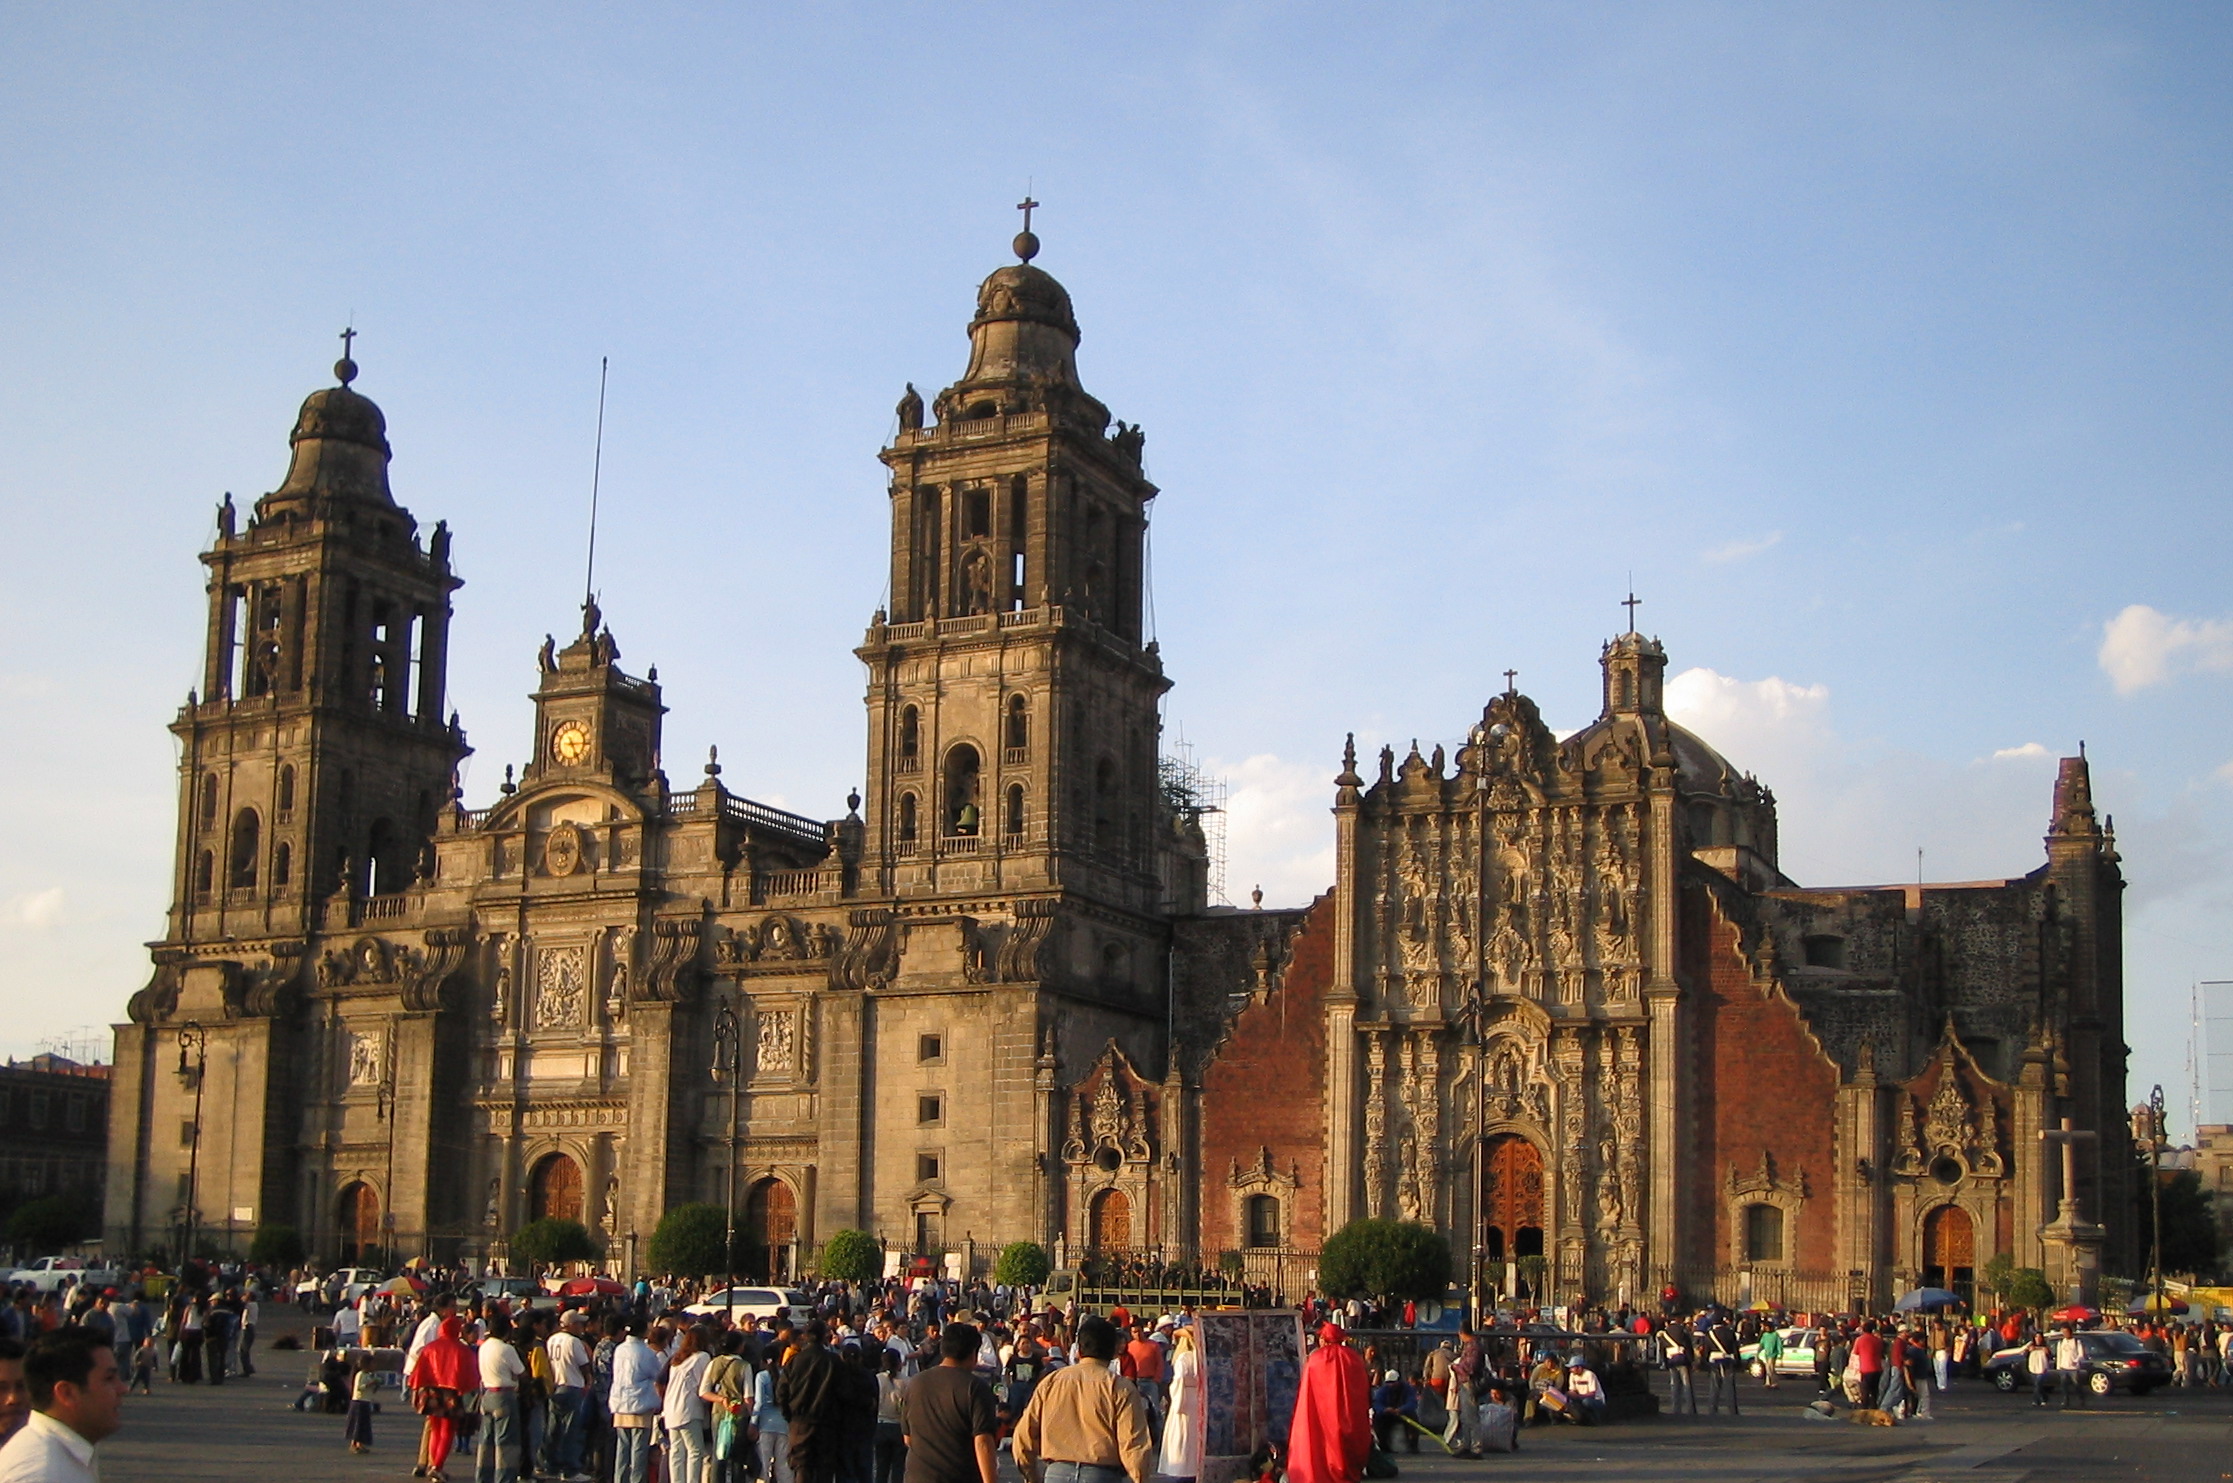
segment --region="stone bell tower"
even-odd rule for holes
[[[932,425],[912,385],[899,406],[897,439],[880,455],[891,472],[891,611],[878,613],[858,654],[870,666],[867,863],[894,896],[1063,888],[1121,909],[1152,913],[1162,905],[1156,865],[1167,823],[1157,780],[1159,698],[1168,687],[1155,644],[1142,642],[1147,506],[1158,492],[1141,471],[1142,437],[1081,387],[1074,358],[1080,334],[1066,289],[1030,262],[1040,243],[1027,228],[1014,242],[1019,263],[997,269],[980,285],[966,373],[934,399]]]
[[[316,904],[340,888],[364,895],[401,890],[412,880],[438,809],[450,800],[453,769],[469,749],[444,704],[450,595],[461,583],[450,571],[448,530],[440,524],[422,545],[415,520],[390,494],[385,419],[375,404],[351,388],[357,365],[346,356],[335,367],[338,384],[307,397],[290,438],[291,462],[282,486],[259,500],[241,529],[229,496],[220,508],[217,540],[202,559],[209,571],[206,655],[202,682],[171,727],[183,747],[172,940],[301,932],[314,923]]]

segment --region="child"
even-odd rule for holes
[[[127,1394],[133,1386],[138,1388],[145,1394],[152,1395],[152,1375],[156,1361],[156,1344],[151,1333],[142,1337],[132,1352],[133,1371]]]
[[[351,1396],[345,1424],[345,1438],[352,1453],[365,1453],[372,1447],[372,1420],[379,1388],[379,1375],[368,1362],[356,1369],[351,1382]]]

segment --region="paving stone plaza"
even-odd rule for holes
[[[1820,1483],[2053,1483],[2057,1480],[2143,1479],[2151,1483],[2219,1483],[2233,1473],[2233,1389],[2163,1390],[2141,1399],[2117,1394],[2071,1412],[2035,1410],[2026,1395],[2002,1395],[1981,1382],[1963,1381],[1935,1403],[1938,1420],[1888,1429],[1809,1420],[1802,1415],[1812,1387],[1787,1383],[1773,1392],[1747,1381],[1741,1417],[1657,1417],[1597,1428],[1539,1427],[1522,1431],[1520,1452],[1482,1462],[1453,1460],[1428,1451],[1396,1454],[1402,1480],[1412,1483],[1488,1483],[1492,1480],[1650,1480],[1654,1483],[1732,1483],[1803,1478]],[[345,1452],[341,1417],[295,1412],[288,1407],[301,1382],[305,1356],[259,1347],[259,1373],[220,1388],[157,1384],[153,1397],[131,1396],[122,1432],[101,1449],[105,1479],[241,1480],[408,1479],[420,1423],[400,1401],[390,1402],[375,1423],[375,1450],[359,1457]],[[266,1309],[270,1336],[304,1331],[305,1318],[293,1309]],[[1011,1467],[1003,1467],[1003,1483],[1019,1483]]]

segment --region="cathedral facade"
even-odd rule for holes
[[[454,780],[468,742],[446,695],[451,533],[421,529],[389,488],[386,422],[345,359],[297,417],[287,477],[243,519],[227,502],[210,552],[205,672],[171,727],[182,745],[173,909],[117,1040],[107,1212],[111,1249],[245,1244],[258,1226],[294,1225],[323,1259],[494,1256],[526,1220],[578,1218],[620,1268],[676,1204],[729,1203],[770,1275],[793,1272],[840,1227],[979,1265],[1006,1240],[1211,1261],[1229,1250],[1292,1281],[1323,1237],[1356,1215],[1404,1215],[1448,1230],[1476,1282],[1630,1297],[1671,1278],[1872,1295],[1911,1277],[1963,1281],[1994,1251],[2080,1264],[2126,1240],[2116,851],[2092,813],[2083,758],[2065,761],[2042,870],[1963,886],[1800,890],[1777,870],[1773,797],[1663,715],[1661,646],[1632,632],[1607,645],[1603,717],[1559,742],[1520,693],[1498,695],[1455,758],[1384,755],[1369,786],[1349,755],[1332,788],[1338,879],[1306,910],[1211,907],[1198,803],[1159,766],[1163,664],[1142,623],[1149,505],[1141,437],[1082,388],[1074,310],[1029,235],[980,288],[965,372],[927,404],[909,387],[887,465],[892,599],[866,629],[867,784],[837,819],[808,818],[731,792],[717,756],[679,786],[664,769],[657,669],[631,675],[598,606],[536,656],[534,754],[489,807],[468,810]],[[2048,1132],[2069,1117],[2078,1173],[2067,1209]]]

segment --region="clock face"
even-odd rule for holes
[[[590,736],[587,727],[578,721],[566,721],[553,732],[550,747],[552,759],[562,765],[571,766],[582,764],[590,753]]]

